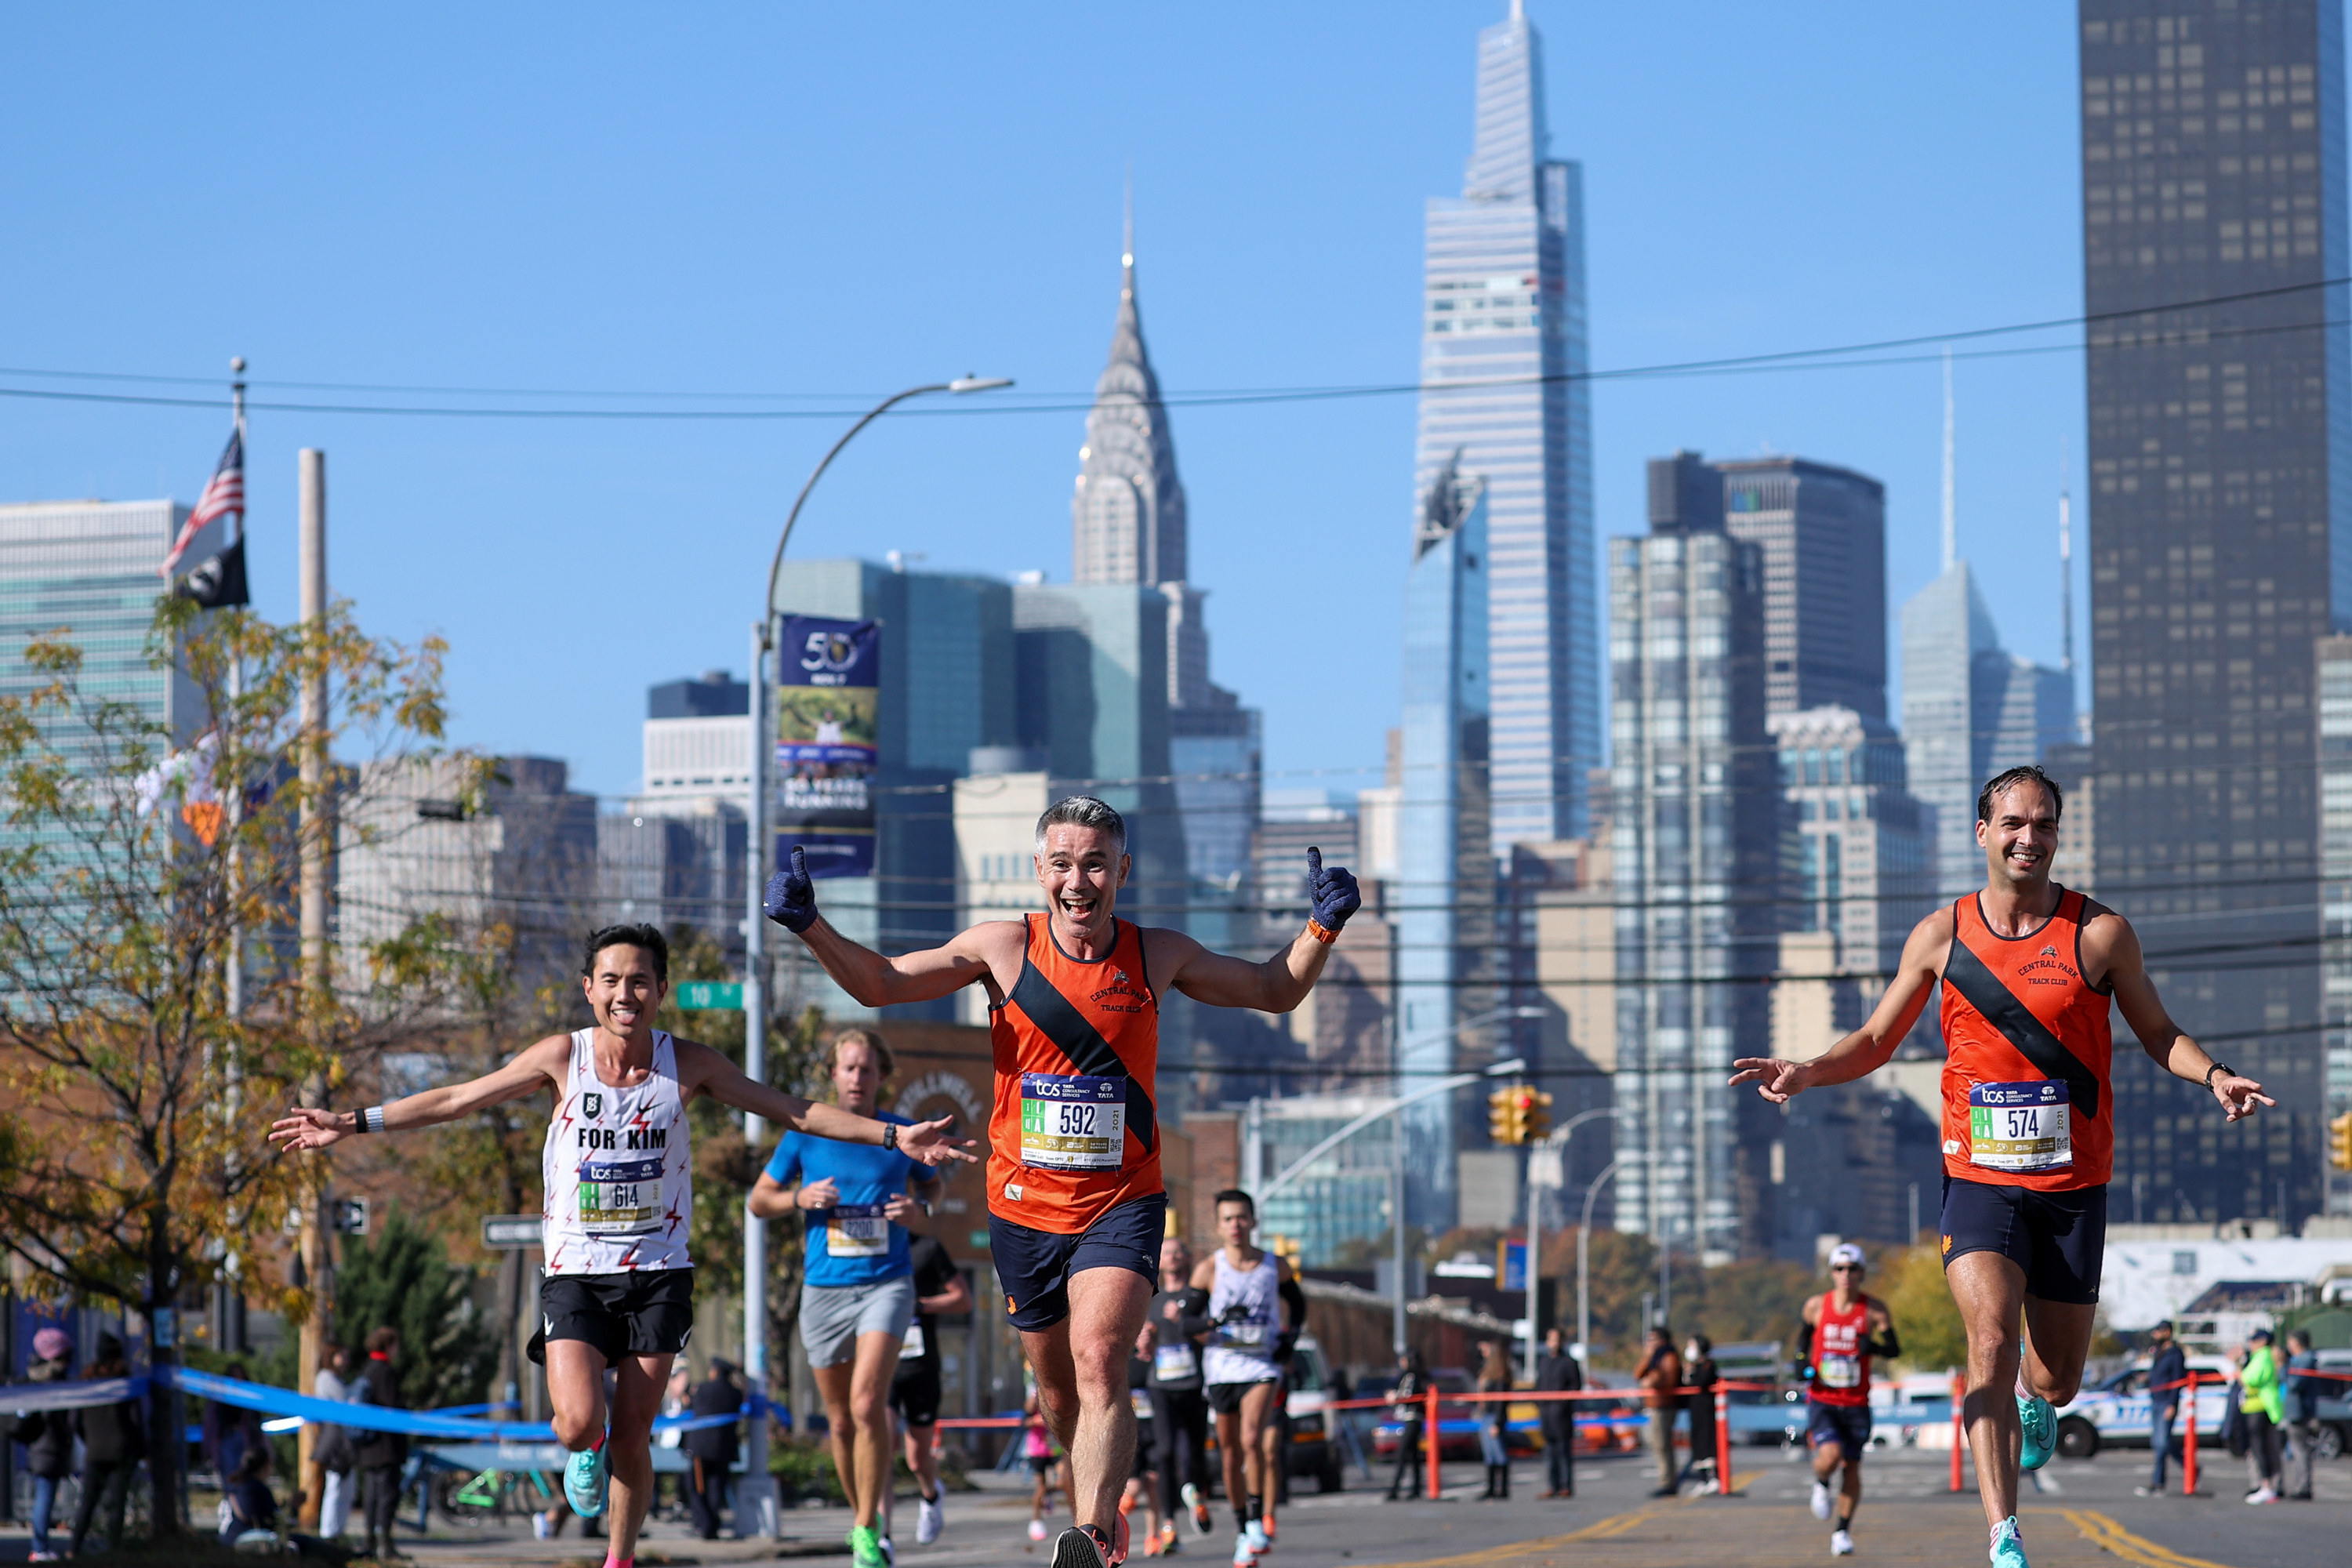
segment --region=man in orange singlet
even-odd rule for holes
[[[2027,1568],[2015,1513],[2021,1468],[2039,1468],[2055,1447],[2053,1407],[2074,1397],[2088,1351],[2099,1283],[2114,1139],[2109,1021],[2111,1002],[2154,1061],[2179,1078],[2207,1086],[2231,1123],[2273,1103],[2256,1082],[2217,1062],[2169,1018],[2147,972],[2137,935],[2125,919],[2049,879],[2063,801],[2059,786],[2036,766],[2000,773],[1979,792],[1976,833],[1988,866],[1985,889],[1923,919],[1907,939],[1897,973],[1867,1023],[1809,1062],[1748,1058],[1734,1062],[1733,1086],[1753,1081],[1776,1104],[1808,1088],[1853,1081],[1886,1063],[1942,983],[1944,1203],[1940,1227],[1947,1279],[1969,1337],[1964,1414],[1997,1568]]]
[[[1360,896],[1353,877],[1307,850],[1312,918],[1286,949],[1260,963],[1213,952],[1183,932],[1117,920],[1114,902],[1131,868],[1122,817],[1101,800],[1075,795],[1050,807],[1038,821],[1034,863],[1046,912],[976,925],[938,948],[887,958],[845,938],[820,917],[800,847],[765,891],[768,916],[799,935],[834,980],[860,1005],[876,1007],[936,999],[978,983],[989,994],[995,1075],[988,1168],[991,1250],[1012,1322],[1021,1332],[1047,1418],[1073,1458],[1076,1524],[1056,1539],[1053,1568],[1104,1568],[1127,1555],[1118,1499],[1132,1472],[1136,1431],[1128,1366],[1156,1279],[1166,1211],[1155,1110],[1159,997],[1171,989],[1205,1004],[1286,1014],[1307,997]]]

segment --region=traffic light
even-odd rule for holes
[[[1526,1097],[1524,1115],[1527,1140],[1531,1142],[1541,1142],[1550,1131],[1549,1110],[1553,1098],[1549,1092],[1527,1087],[1520,1091]]]
[[[2337,1170],[2352,1171],[2352,1111],[2347,1111],[2330,1121],[2330,1164]]]
[[[1498,1145],[1521,1145],[1542,1140],[1549,1131],[1548,1108],[1553,1098],[1548,1093],[1524,1084],[1517,1084],[1490,1092],[1490,1141]]]
[[[1517,1087],[1496,1089],[1489,1096],[1490,1118],[1490,1141],[1498,1145],[1517,1145],[1525,1142],[1526,1122]]]

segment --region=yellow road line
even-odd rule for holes
[[[2147,1568],[2227,1568],[2209,1560],[2190,1557],[2130,1532],[2110,1516],[2090,1510],[2036,1508],[2021,1511],[2060,1514],[2075,1526],[2084,1537],[2105,1552]]]
[[[1484,1565],[1562,1548],[1575,1542],[1607,1539],[1626,1533],[1654,1518],[1681,1506],[1685,1500],[1679,1499],[1603,1519],[1567,1534],[1511,1542],[1462,1554],[1391,1566],[1387,1568],[1480,1568]]]

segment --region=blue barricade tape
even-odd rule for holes
[[[294,1415],[313,1423],[424,1436],[477,1441],[554,1442],[552,1423],[494,1421],[454,1415],[442,1411],[410,1411],[322,1399],[285,1389],[232,1379],[184,1367],[155,1368],[156,1376],[191,1394],[276,1415]],[[660,1417],[654,1423],[656,1432],[693,1430],[730,1426],[743,1416],[769,1408],[768,1402],[756,1394],[747,1396],[744,1411],[735,1415]]]
[[[145,1397],[149,1384],[144,1375],[131,1377],[0,1386],[0,1409],[26,1413],[92,1407]]]

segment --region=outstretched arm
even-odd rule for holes
[[[2122,917],[2104,911],[2086,927],[2084,959],[2086,971],[2094,969],[2104,953],[2105,977],[2126,1022],[2151,1058],[2177,1077],[2207,1086],[2231,1122],[2250,1115],[2259,1107],[2275,1107],[2275,1100],[2262,1093],[2260,1083],[2221,1067],[2169,1017],[2147,973],[2135,930]]]
[[[814,887],[801,846],[793,847],[789,869],[776,873],[768,885],[762,905],[768,917],[800,937],[829,975],[860,1005],[875,1007],[942,998],[989,975],[987,925],[964,932],[943,946],[888,958],[843,936],[817,912]]]
[[[1339,931],[1360,905],[1360,893],[1353,876],[1343,868],[1323,868],[1318,847],[1307,848],[1308,887],[1312,910],[1307,928],[1283,951],[1259,963],[1212,952],[1187,935],[1165,930],[1155,932],[1157,952],[1170,984],[1184,994],[1209,1005],[1286,1014],[1297,1008],[1318,981]]]
[[[925,1165],[935,1166],[957,1160],[971,1163],[971,1142],[948,1136],[952,1117],[901,1127],[864,1117],[835,1105],[809,1100],[753,1081],[723,1055],[693,1042],[677,1041],[680,1082],[689,1095],[698,1089],[724,1104],[758,1115],[799,1131],[840,1142],[874,1146],[883,1146],[895,1131],[898,1150]]]
[[[380,1131],[404,1131],[454,1121],[486,1107],[524,1098],[562,1081],[570,1047],[569,1037],[558,1036],[539,1041],[491,1072],[464,1083],[435,1088],[375,1107],[382,1120],[371,1130]],[[364,1111],[297,1108],[272,1124],[268,1138],[286,1150],[323,1148],[372,1129],[363,1124]]]
[[[1736,1059],[1730,1087],[1754,1082],[1766,1100],[1780,1104],[1805,1089],[1848,1082],[1871,1073],[1888,1060],[1922,1013],[1941,974],[1941,964],[1953,936],[1951,910],[1941,910],[1921,921],[1906,941],[1897,973],[1864,1026],[1840,1039],[1822,1056],[1802,1062],[1774,1058]]]

